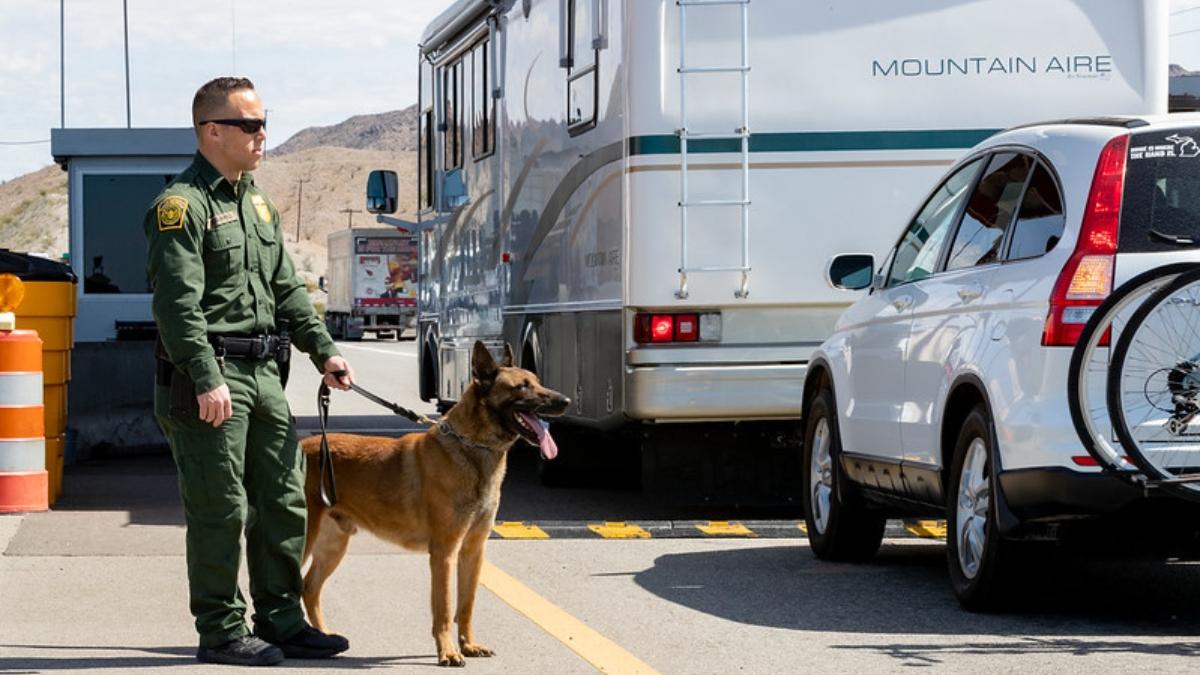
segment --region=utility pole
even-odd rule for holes
[[[125,65],[126,111],[127,109],[127,128],[131,128],[131,104],[130,87],[129,64],[128,20],[127,0],[123,0],[124,47]]]
[[[296,240],[298,244],[300,240],[301,215],[302,207],[302,198],[303,184],[307,182],[311,182],[311,179],[299,179],[297,182],[299,186],[297,210],[297,229]]]
[[[347,208],[339,211],[348,214],[348,229],[352,229],[352,222],[353,214],[357,213],[361,213],[363,211],[356,209]]]

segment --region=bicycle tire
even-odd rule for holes
[[[1200,394],[1200,380],[1190,375],[1190,368],[1195,368],[1200,347],[1200,311],[1192,311],[1193,321],[1189,323],[1186,309],[1180,308],[1176,298],[1185,297],[1184,302],[1200,303],[1200,268],[1180,275],[1149,297],[1134,313],[1114,346],[1106,390],[1107,404],[1117,437],[1130,459],[1153,483],[1171,493],[1191,500],[1200,501],[1200,483],[1174,483],[1166,482],[1200,475],[1200,461],[1192,462],[1186,458],[1200,456],[1200,423],[1191,440],[1186,440],[1188,423],[1185,419],[1180,433],[1166,427],[1179,415],[1180,407],[1166,408],[1178,399],[1186,409]],[[1186,328],[1187,335],[1171,334],[1176,327]],[[1167,417],[1161,427],[1156,416]],[[1152,319],[1171,324],[1147,323]],[[1137,431],[1129,425],[1132,417]]]
[[[1111,429],[1106,399],[1107,375],[1110,358],[1097,365],[1093,359],[1102,337],[1110,325],[1123,313],[1133,311],[1135,303],[1141,302],[1183,273],[1197,268],[1194,263],[1176,263],[1151,269],[1134,276],[1116,289],[1099,305],[1087,322],[1072,353],[1068,373],[1068,406],[1073,425],[1082,445],[1089,455],[1107,470],[1127,472],[1135,470],[1135,465],[1123,459],[1124,451],[1110,443],[1106,429]],[[1098,405],[1093,405],[1088,393],[1089,383],[1087,377],[1094,374],[1102,375]],[[1097,413],[1104,413],[1104,419],[1097,419]]]

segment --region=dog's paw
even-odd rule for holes
[[[463,643],[460,645],[464,655],[468,657],[489,657],[494,656],[494,651],[482,645],[473,643]]]
[[[448,653],[443,655],[439,655],[438,665],[445,667],[464,667],[466,663],[465,659],[461,653]]]

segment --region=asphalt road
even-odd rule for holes
[[[492,659],[471,659],[467,667],[473,673],[739,673],[828,672],[1065,673],[1196,672],[1200,657],[1200,564],[1100,557],[1075,551],[1045,557],[1016,608],[1000,614],[972,614],[961,610],[948,587],[944,543],[893,522],[879,556],[864,564],[833,564],[814,559],[791,508],[749,509],[717,504],[683,505],[648,499],[621,472],[593,477],[586,488],[550,489],[540,486],[532,449],[512,452],[496,534],[490,542],[476,613],[477,638],[498,652]],[[0,672],[213,672],[193,661],[194,637],[186,607],[183,522],[169,457],[118,457],[69,467],[64,496],[52,512],[0,518]],[[435,668],[430,626],[428,565],[425,558],[360,534],[325,590],[325,614],[333,628],[351,638],[351,652],[331,662],[288,662],[272,672],[358,672],[386,668]],[[416,381],[411,343],[360,343],[345,346],[363,385],[404,401],[406,382]],[[335,416],[350,427],[374,425],[373,434],[399,429],[396,417],[380,416],[350,394],[335,394]],[[301,416],[317,377],[301,368],[289,389]],[[642,527],[641,539],[605,539],[635,532]]]

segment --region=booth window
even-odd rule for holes
[[[146,272],[147,245],[142,226],[147,210],[174,175],[158,174],[91,174],[83,176],[83,258],[79,267],[82,273],[84,294],[144,294],[152,292]]]
[[[598,90],[597,70],[598,66],[598,45],[594,34],[597,23],[598,0],[567,0],[568,15],[567,36],[569,51],[566,59],[567,75],[567,122],[569,131],[573,134],[585,131],[595,126],[596,121]]]

